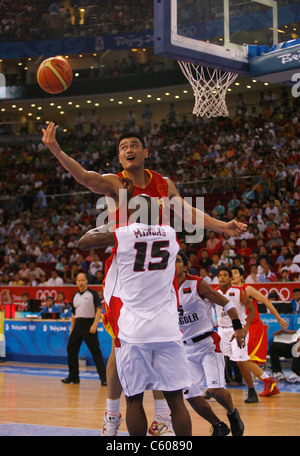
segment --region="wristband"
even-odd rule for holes
[[[236,307],[235,306],[232,302],[229,301],[224,307],[224,310],[227,314],[229,310]]]
[[[235,331],[239,329],[243,329],[242,325],[239,319],[233,319],[232,322],[233,328]]]

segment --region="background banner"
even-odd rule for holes
[[[22,299],[21,297],[23,293],[28,293],[30,299],[40,299],[44,304],[47,296],[52,296],[55,300],[58,292],[62,291],[64,294],[67,302],[71,302],[73,294],[78,290],[77,286],[72,286],[50,287],[46,286],[40,287],[32,287],[24,286],[20,287],[16,286],[0,287],[0,291],[4,289],[9,291],[13,300],[13,304],[17,305],[22,303]],[[276,291],[278,294],[281,301],[290,301],[292,298],[292,289],[300,287],[300,282],[288,282],[286,283],[277,282],[252,284],[251,285],[267,297],[271,291]],[[3,309],[3,307],[7,302],[5,294],[4,293],[0,299],[0,309]],[[89,285],[89,287],[98,291],[102,287],[95,285]]]

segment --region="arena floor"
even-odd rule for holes
[[[101,387],[95,369],[91,367],[81,369],[81,381],[79,385],[68,385],[61,383],[60,379],[66,376],[68,372],[65,366],[44,365],[7,362],[0,365],[0,381],[2,393],[0,399],[0,436],[100,436],[101,432],[106,405],[106,387]],[[285,381],[278,384],[281,394],[267,398],[261,398],[257,404],[245,404],[243,399],[246,393],[246,387],[230,387],[230,391],[235,405],[238,409],[245,424],[245,436],[300,436],[300,428],[297,424],[300,420],[300,384],[290,384]],[[191,414],[194,436],[210,436],[210,424],[197,415],[188,404],[188,408]],[[152,392],[146,391],[144,398],[144,403],[149,425],[153,419],[154,411]],[[212,399],[210,404],[217,415],[227,423],[226,411]],[[124,419],[119,434],[124,436],[128,435]],[[123,395],[121,401],[121,412],[125,416],[125,400]],[[261,382],[255,381],[255,386],[258,393],[263,389]],[[289,375],[288,369],[285,373]]]

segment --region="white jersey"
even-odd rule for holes
[[[117,228],[115,232],[116,247],[112,263],[107,273],[104,291],[105,300],[109,304],[112,296],[118,295],[123,303],[118,315],[118,338],[131,343],[142,343],[172,341],[183,339],[178,322],[178,293],[176,275],[176,256],[179,250],[179,245],[176,238],[176,233],[173,228],[163,225],[148,226],[137,222],[131,225]]]
[[[216,289],[216,290],[234,304],[236,308],[242,325],[245,326],[246,322],[247,315],[245,306],[241,302],[241,295],[244,287],[231,286],[227,289],[225,293],[221,290],[219,286]],[[216,310],[218,325],[225,328],[228,327],[232,327],[232,321],[222,307],[216,305]]]
[[[183,333],[183,340],[197,336],[214,330],[214,322],[212,316],[212,306],[211,302],[201,297],[198,292],[198,285],[202,278],[195,276],[187,275],[184,281],[180,285],[178,289],[180,307],[179,308],[179,322],[180,328]]]

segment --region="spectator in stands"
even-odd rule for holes
[[[270,266],[267,262],[262,266],[263,272],[259,275],[258,280],[260,282],[275,282],[278,280],[276,274],[273,273],[270,268]]]
[[[289,230],[290,228],[289,218],[288,215],[283,215],[282,220],[279,226],[279,229],[282,230]]]
[[[217,247],[217,246],[221,245],[222,242],[216,237],[216,234],[212,231],[210,231],[208,235],[208,239],[206,242],[206,247],[210,252],[214,251]]]
[[[28,280],[26,284],[28,286],[33,287],[38,286],[39,283],[38,282],[35,277],[33,273],[32,273],[28,275]]]
[[[236,253],[233,247],[232,249],[231,246],[229,243],[230,242],[225,242],[224,246],[222,247],[228,251],[228,255],[230,258],[231,260],[235,255]]]
[[[214,253],[212,256],[212,263],[209,268],[209,271],[208,271],[211,278],[216,277],[218,273],[219,268],[222,266],[224,266],[224,264],[225,263],[221,262],[220,257],[218,253]]]
[[[68,263],[64,265],[63,280],[64,284],[70,284],[74,283],[73,280],[72,275],[72,271]]]
[[[36,266],[35,262],[30,262],[25,274],[28,280],[30,274],[33,274],[35,278],[36,279],[38,280],[42,274],[45,274],[45,270],[44,272],[40,267]]]
[[[266,246],[269,252],[273,246],[277,246],[281,247],[285,244],[279,234],[277,229],[272,229],[270,232],[270,239],[267,243]]]
[[[59,261],[56,263],[55,268],[58,272],[62,272],[64,271],[64,267],[66,263],[67,265],[67,258],[65,256],[62,255],[59,257]]]
[[[239,206],[237,210],[237,217],[240,219],[242,216],[246,218],[246,220],[249,216],[249,212],[250,212],[245,203],[242,201]]]
[[[47,281],[47,285],[50,286],[62,286],[63,284],[64,283],[62,278],[60,276],[59,278],[58,271],[54,269],[51,272],[51,276]]]
[[[199,266],[205,268],[207,271],[212,263],[212,259],[209,256],[208,250],[207,249],[203,249],[200,254],[200,258],[198,262],[198,264]]]
[[[9,283],[9,286],[23,286],[25,285],[25,281],[21,279],[20,275],[18,273],[14,273],[16,274],[12,275],[11,279]]]
[[[38,286],[48,286],[46,275],[44,272],[43,275],[42,273],[38,282]]]
[[[52,254],[50,253],[49,248],[48,246],[44,246],[42,250],[42,254],[37,257],[36,262],[39,263],[51,263],[55,262],[55,260]]]
[[[103,271],[99,270],[97,270],[95,275],[89,275],[89,279],[88,282],[89,284],[102,285],[104,279],[104,275]]]
[[[300,253],[299,253],[293,257],[293,263],[298,264],[299,266],[300,262]]]
[[[289,253],[285,255],[285,262],[284,269],[287,269],[289,273],[289,274],[294,273],[300,273],[300,267],[295,263],[293,263],[293,255]],[[280,264],[278,271],[279,272],[281,272],[281,266]]]
[[[206,269],[204,268],[200,268],[199,275],[200,277],[208,283],[211,283],[212,281],[211,277],[208,274]]]
[[[237,255],[236,254],[233,258],[233,265],[237,267],[242,269],[244,272],[244,257]]]
[[[233,261],[229,254],[229,250],[228,248],[224,248],[220,257],[220,262],[227,266],[227,267],[231,265]]]
[[[76,262],[78,262],[79,258],[79,254],[80,255],[77,248],[73,248],[72,251],[72,252],[69,258],[69,263],[72,264]]]
[[[252,188],[251,185],[246,185],[246,188],[242,195],[242,202],[243,200],[246,204],[250,202],[255,199],[255,192]],[[249,214],[250,216],[250,212],[249,210]]]
[[[213,217],[217,218],[221,220],[222,220],[224,215],[225,215],[225,206],[222,204],[220,199],[218,199],[215,206],[212,210],[212,213]]]
[[[240,244],[240,248],[238,249],[236,253],[241,256],[245,257],[249,257],[252,251],[248,246],[247,240],[243,239],[242,239]]]
[[[50,21],[50,27],[54,29],[57,29],[59,26],[59,8],[57,4],[58,3],[52,2],[49,7]]]
[[[250,284],[257,283],[260,281],[258,279],[257,268],[256,264],[252,264],[250,267],[250,274],[246,277],[245,282],[246,284]]]
[[[276,205],[275,207],[275,202],[274,198],[270,198],[268,201],[265,211],[265,216],[266,214],[268,218],[270,214],[274,214],[274,220],[277,215],[278,217],[278,209]]]
[[[94,254],[93,261],[90,263],[89,268],[89,274],[93,275],[94,277],[96,274],[96,273],[98,270],[103,271],[103,263],[104,262],[100,261],[98,254]]]
[[[289,272],[287,268],[286,270],[285,266],[282,270],[281,268],[281,275],[280,282],[291,282],[289,278]]]
[[[294,288],[292,292],[292,297],[291,302],[293,309],[293,313],[295,313],[300,314],[300,288]]]

